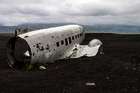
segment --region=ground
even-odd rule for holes
[[[57,61],[53,64],[48,65],[48,66],[47,70],[43,71],[32,71],[12,70],[12,69],[8,67],[7,63],[6,52],[6,43],[8,40],[12,35],[10,34],[6,34],[2,33],[4,34],[0,34],[0,93],[55,93],[139,93],[140,91],[140,83],[139,85],[140,79],[140,63],[139,65],[140,59],[140,35],[128,35],[110,34],[96,33],[90,34],[86,34],[86,38],[83,44],[88,44],[88,42],[92,39],[96,38],[100,39],[103,43],[104,53],[103,55],[98,55],[94,57],[88,58],[87,57],[77,58],[79,59],[61,60]],[[87,85],[87,83],[91,83],[91,85]]]

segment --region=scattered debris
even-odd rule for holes
[[[84,85],[89,86],[94,86],[97,85],[93,82],[88,82]]]
[[[42,70],[46,70],[46,67],[42,65],[38,67],[40,68],[38,69]]]
[[[30,56],[29,51],[27,51],[23,54],[28,57]]]

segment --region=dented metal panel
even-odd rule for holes
[[[84,38],[84,36],[83,27],[78,25],[67,25],[69,26],[64,26],[51,28],[47,29],[38,30],[26,33],[19,35],[18,36],[18,37],[26,42],[30,49],[30,62],[31,64],[38,63],[46,63],[53,62],[58,59],[65,58],[68,53],[74,48],[76,44],[78,44],[82,42]],[[29,56],[29,55],[28,51],[25,51],[21,53],[21,55],[24,54],[25,56]],[[65,39],[68,39],[68,45],[65,45]],[[76,36],[77,34],[78,36],[78,37],[74,39],[71,38]],[[59,42],[60,45],[58,46],[57,47],[56,42]],[[63,39],[64,43],[64,44],[61,45],[61,42]],[[81,32],[83,35],[81,36],[80,37]],[[22,46],[24,46],[22,42],[21,45]],[[22,60],[22,58],[18,58],[21,60]],[[18,50],[14,50],[12,51],[16,51]],[[15,46],[17,46],[16,43]],[[17,55],[16,57],[18,57]]]
[[[47,29],[39,30],[37,33],[37,31],[34,33],[33,34],[34,30],[31,34],[31,32],[23,34],[24,35],[20,35],[20,37],[28,36],[28,38],[24,38],[28,43],[31,48],[31,50],[34,55],[34,57],[32,54],[32,59],[31,63],[42,62],[40,63],[51,62],[55,60],[54,58],[58,59],[63,56],[66,52],[70,51],[74,46],[75,43],[80,43],[83,39],[84,38],[75,39],[72,43],[67,46],[63,46],[59,47],[56,46],[56,42],[60,42],[61,40],[65,40],[65,39],[78,34],[82,33],[82,27],[80,26],[75,25],[71,25],[69,26],[65,26]],[[51,47],[48,50],[48,48],[50,45]]]

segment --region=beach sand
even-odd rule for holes
[[[140,91],[140,83],[139,85],[140,79],[140,35],[128,35],[122,34],[124,35],[114,34],[92,33],[86,34],[86,37],[83,43],[84,44],[88,44],[89,41],[96,38],[101,40],[103,43],[104,54],[89,58],[86,57],[78,58],[79,59],[61,60],[57,61],[53,64],[48,65],[47,70],[43,71],[32,71],[12,70],[12,69],[8,67],[7,63],[6,52],[6,43],[8,40],[12,35],[7,33],[8,34],[1,33],[0,36],[0,93],[139,93]]]

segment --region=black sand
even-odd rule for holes
[[[49,65],[47,71],[29,71],[31,72],[17,70],[17,71],[12,70],[12,69],[7,66],[6,57],[6,50],[5,45],[7,41],[11,36],[10,34],[0,34],[0,93],[139,93],[140,91],[140,39],[140,35],[128,35],[106,34],[101,34],[96,33],[92,34],[86,34],[86,38],[84,42],[82,43],[87,44],[91,39],[96,38],[100,39],[103,43],[104,51],[104,55],[98,55],[95,57],[87,58],[83,58],[67,60],[61,60],[56,62],[56,63]],[[87,86],[86,83],[88,82],[95,83],[95,85],[91,86]]]

